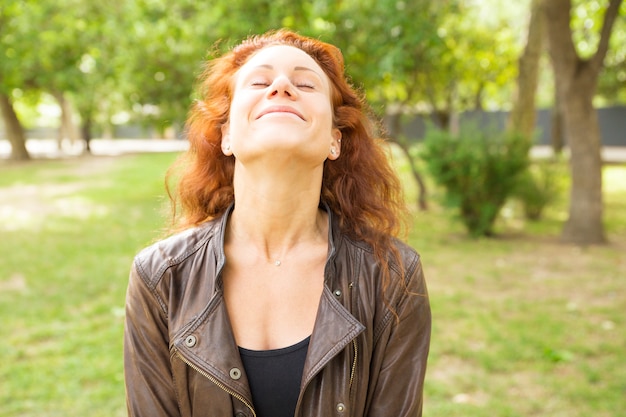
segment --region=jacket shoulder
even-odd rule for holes
[[[141,277],[150,286],[155,286],[168,268],[170,268],[183,262],[202,248],[215,236],[216,230],[216,222],[209,222],[183,231],[156,242],[141,250],[134,258],[134,266]]]
[[[422,266],[421,256],[413,247],[397,238],[392,238],[391,242],[392,246],[387,251],[386,257],[388,261],[387,268],[388,276],[386,286],[381,279],[382,275],[381,266],[375,256],[372,247],[364,242],[345,239],[353,254],[351,259],[361,259],[358,263],[358,273],[361,278],[361,286],[369,289],[378,301],[386,298],[385,309],[389,312],[389,306],[395,308],[413,295],[427,296],[427,291]]]
[[[391,280],[397,280],[398,286],[401,290],[399,293],[401,298],[412,293],[417,293],[425,296],[426,292],[425,282],[423,274],[421,257],[415,249],[406,243],[394,238],[394,245],[400,256],[399,258],[401,265],[395,262],[393,257],[391,257],[390,267],[394,273]]]
[[[391,270],[392,276],[411,275],[420,264],[420,255],[415,249],[405,242],[396,238],[392,238],[391,243],[393,247],[388,249],[387,259],[390,261],[388,266]],[[351,247],[353,251],[363,252],[366,262],[374,264],[377,263],[372,247],[368,244],[361,241],[356,241],[344,236],[344,241]],[[397,251],[398,259],[393,256],[393,251]]]
[[[420,256],[418,252],[412,247],[408,244],[398,239],[394,239],[393,242],[394,246],[399,253],[401,262],[403,263],[402,268],[406,274],[411,274],[414,270],[419,265],[420,261]],[[391,268],[397,268],[399,273],[400,270],[395,262],[391,262]]]

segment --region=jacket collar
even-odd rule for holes
[[[227,223],[234,208],[235,204],[233,202],[226,210],[222,216],[214,221],[215,228],[214,231],[214,240],[215,244],[211,247],[215,254],[216,266],[215,289],[222,290],[221,272],[226,260],[224,246]],[[334,260],[336,256],[338,246],[341,241],[341,233],[338,221],[332,211],[326,203],[320,203],[320,208],[324,209],[328,216],[328,254],[325,269],[325,284],[332,286],[332,283],[328,280],[333,278],[335,274],[335,264]]]
[[[220,219],[216,220],[213,243],[209,249],[214,251],[216,264],[213,296],[203,311],[195,319],[176,334],[173,344],[185,361],[222,385],[246,398],[252,398],[244,375],[241,379],[234,379],[229,375],[232,368],[243,369],[225,305],[222,290],[221,272],[225,262],[224,243],[226,224],[235,205],[231,205]],[[328,232],[329,248],[325,271],[325,282],[303,372],[303,387],[333,358],[340,352],[359,334],[365,330],[365,326],[357,320],[333,294],[331,290],[334,284],[338,284],[340,279],[347,280],[352,277],[339,277],[336,273],[336,263],[348,262],[348,259],[337,259],[337,249],[341,240],[341,233],[332,212],[327,205],[322,206],[328,212],[329,223]],[[191,335],[198,344],[189,347],[186,342]]]

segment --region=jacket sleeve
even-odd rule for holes
[[[418,417],[422,415],[424,381],[431,334],[431,311],[425,282],[419,257],[415,255],[413,265],[407,269],[407,288],[398,288],[395,306],[396,317],[392,314],[386,327],[378,338],[374,355],[375,359],[372,364],[369,395],[366,416],[377,417]]]
[[[159,301],[156,293],[140,275],[138,271],[138,261],[135,261],[131,270],[126,298],[126,309],[124,339],[124,367],[128,416],[133,417],[145,416],[150,417],[174,417],[180,415],[173,383],[170,361],[169,342],[166,312]]]

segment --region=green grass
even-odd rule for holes
[[[605,219],[610,245],[582,248],[559,244],[558,233],[568,211],[564,194],[539,223],[524,222],[515,203],[507,207],[507,214],[498,223],[496,239],[469,239],[451,213],[435,203],[439,192],[430,185],[431,205],[429,212],[415,212],[415,224],[409,239],[422,255],[433,308],[433,337],[426,384],[425,417],[622,416],[626,399],[626,331],[626,165],[605,167]],[[125,416],[122,358],[123,308],[128,273],[134,253],[160,236],[163,223],[163,174],[176,155],[170,154],[149,154],[118,157],[93,157],[0,166],[0,346],[0,416]],[[412,181],[400,158],[398,159],[410,199],[416,196]]]
[[[121,416],[126,414],[124,399],[122,352],[123,313],[126,282],[134,253],[154,239],[163,224],[160,209],[164,171],[173,159],[173,155],[155,154],[115,158],[93,158],[62,161],[46,161],[2,167],[0,197],[0,313],[3,325],[0,329],[0,350],[2,354],[0,373],[0,416]]]
[[[525,221],[518,206],[511,202],[505,209],[507,216],[499,220],[496,239],[469,239],[453,213],[433,204],[427,213],[415,212],[415,225],[409,240],[422,253],[433,311],[433,337],[426,383],[425,416],[521,417],[526,416],[576,417],[589,416],[623,416],[626,409],[626,375],[623,371],[626,360],[626,196],[626,165],[612,165],[604,168],[605,222],[609,245],[584,248],[569,246],[559,242],[559,233],[567,214],[568,178],[562,178],[564,192],[546,212],[542,221],[534,223]],[[407,169],[401,171],[408,188],[407,193],[410,199],[417,195]],[[431,203],[442,193],[430,185]]]

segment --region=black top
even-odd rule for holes
[[[261,351],[250,350],[239,347],[239,351],[249,383],[254,407],[258,417],[293,417],[300,390],[301,379],[310,338],[310,337],[294,345],[285,348]]]

